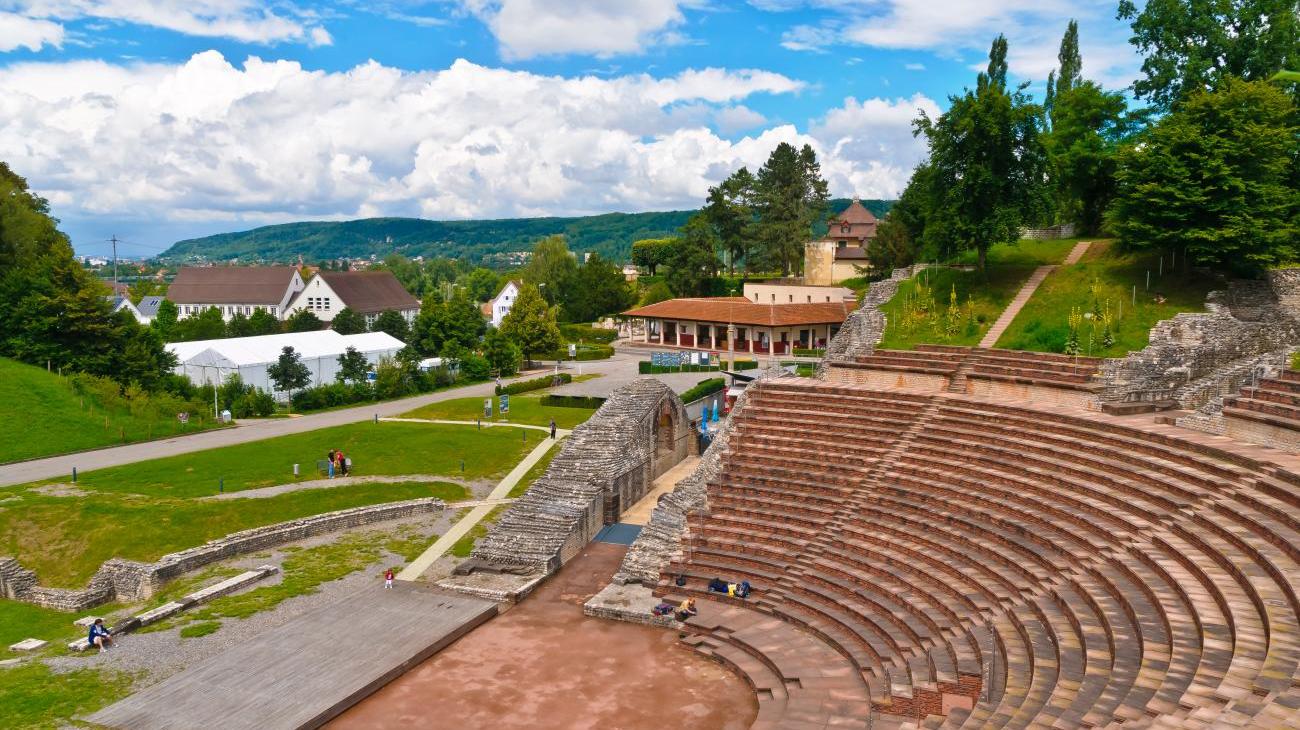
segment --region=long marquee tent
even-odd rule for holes
[[[362,353],[373,366],[384,358],[394,357],[406,344],[384,332],[343,335],[331,330],[171,343],[166,348],[175,354],[179,361],[174,371],[189,378],[196,385],[224,382],[232,373],[238,373],[245,383],[282,397],[275,389],[267,371],[268,366],[277,361],[286,346],[292,347],[311,372],[313,386],[335,382],[339,368],[338,357],[351,347]]]

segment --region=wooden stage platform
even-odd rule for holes
[[[399,584],[389,591],[378,584],[301,616],[291,622],[166,679],[90,716],[89,721],[110,727],[136,730],[222,727],[294,730],[318,727],[498,613],[495,602],[437,591],[419,584]]]

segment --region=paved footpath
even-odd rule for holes
[[[510,491],[537,462],[561,439],[572,432],[564,429],[557,429],[557,439],[545,438],[486,496],[488,502],[474,508],[440,537],[423,553],[404,568],[395,578],[402,581],[415,581],[438,559],[508,496]]]
[[[1058,267],[1054,265],[1038,266],[1030,277],[994,323],[977,346],[981,348],[992,348],[1047,276]],[[1064,266],[1078,263],[1092,242],[1084,241],[1076,244],[1068,254],[1064,261]]]
[[[392,401],[324,412],[294,418],[266,419],[246,422],[233,428],[202,432],[191,435],[64,455],[0,466],[0,486],[68,476],[74,467],[82,472],[175,455],[200,451],[370,420],[376,417],[393,417],[428,404],[468,397],[486,398],[494,393],[494,383],[488,382]],[[581,363],[584,373],[601,373],[603,377],[588,382],[599,383],[607,380],[614,388],[638,377],[636,361],[643,356],[616,354],[612,359]],[[531,372],[504,382],[545,376],[549,370]],[[565,372],[576,373],[576,367],[566,366]]]

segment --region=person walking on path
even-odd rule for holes
[[[551,417],[549,427],[550,425],[550,437],[553,441],[556,438],[557,430],[555,419]]]
[[[384,575],[385,581],[385,589],[390,589],[393,587],[394,573],[393,569],[390,566],[386,571]]]

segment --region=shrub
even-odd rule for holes
[[[724,378],[710,378],[701,381],[696,385],[681,394],[681,400],[685,403],[690,403],[722,390],[726,387]]]
[[[568,342],[610,344],[617,338],[617,330],[611,329],[599,328],[584,324],[559,324],[562,339]]]
[[[686,364],[679,366],[654,366],[651,361],[640,361],[637,366],[640,374],[688,373],[695,372],[717,372],[724,368],[720,365],[713,365],[707,366]],[[754,360],[737,360],[735,364],[735,370],[758,369],[758,362]]]
[[[512,395],[552,387],[557,376],[549,375],[542,377],[516,382],[503,386],[498,386],[495,391],[497,395],[506,394]],[[558,374],[559,383],[564,384],[572,382],[572,376],[566,373]]]
[[[560,407],[587,408],[594,409],[598,408],[605,402],[604,398],[597,397],[547,394],[540,399],[541,406]]]
[[[820,348],[816,349],[802,348],[795,347],[792,351],[793,355],[798,356],[802,356],[821,357],[825,355],[825,350]]]
[[[578,344],[575,360],[584,361],[607,359],[613,356],[615,350],[611,346],[599,344]],[[569,360],[568,348],[565,346],[549,355],[543,359]]]
[[[479,355],[471,353],[461,358],[460,363],[460,372],[463,377],[471,381],[480,381],[488,379],[492,369],[487,359]]]

